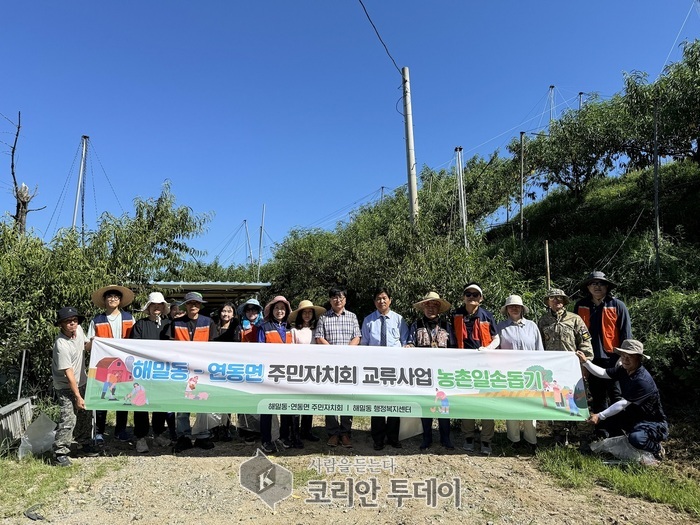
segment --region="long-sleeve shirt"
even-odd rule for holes
[[[385,346],[394,347],[404,346],[408,340],[408,326],[401,315],[391,310],[384,316],[377,310],[363,319],[361,333],[361,345],[381,346],[382,317],[384,317],[384,321],[386,333],[386,342]]]
[[[516,322],[510,319],[501,322],[496,326],[500,339],[500,344],[499,348],[506,349],[540,351],[544,351],[544,347],[539,329],[536,323],[527,319],[522,318]]]

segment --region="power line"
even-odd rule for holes
[[[379,40],[383,46],[387,54],[391,60],[394,66],[399,73],[402,74],[400,69],[389,51],[387,46],[384,42],[369,14],[362,0],[358,0],[363,9]]]
[[[662,67],[657,79],[661,76],[675,47],[679,37],[689,18],[693,8],[696,4],[697,0],[692,0],[690,8],[676,36]]]

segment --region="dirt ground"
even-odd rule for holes
[[[213,450],[194,449],[174,455],[170,447],[159,447],[149,441],[150,453],[137,454],[133,444],[108,441],[107,457],[76,459],[76,473],[61,499],[36,510],[49,522],[64,524],[136,524],[185,525],[230,522],[252,522],[293,524],[330,523],[336,520],[360,524],[474,523],[487,525],[508,524],[644,524],[695,523],[691,516],[673,511],[667,506],[624,497],[598,486],[576,491],[564,488],[536,468],[531,454],[516,455],[502,434],[497,435],[491,457],[463,451],[461,432],[452,432],[456,450],[448,451],[440,446],[436,430],[433,445],[427,452],[419,452],[420,436],[404,440],[402,449],[387,448],[380,452],[373,451],[371,436],[366,430],[353,430],[353,449],[327,448],[324,438],[320,443],[305,442],[305,448],[284,450],[268,458],[271,462],[292,472],[294,477],[292,495],[271,508],[240,484],[239,468],[256,455],[257,444],[246,444],[237,438],[231,442],[218,442]],[[32,523],[23,516],[4,521],[8,523]],[[314,432],[323,436],[322,423],[317,421]],[[347,488],[353,486],[351,504]],[[327,500],[322,503],[308,500]]]

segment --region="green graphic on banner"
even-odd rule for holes
[[[584,420],[589,416],[578,360],[571,352],[532,352],[499,350],[488,352],[448,349],[420,349],[300,345],[120,340],[96,338],[93,344],[85,403],[92,410],[168,411],[198,413],[303,414],[455,418]]]

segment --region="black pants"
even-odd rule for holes
[[[371,416],[371,434],[373,439],[376,444],[384,444],[385,440],[391,443],[397,443],[399,440],[399,434],[400,418],[398,417]]]
[[[284,414],[280,416],[280,439],[298,439],[300,432],[300,415]]]
[[[124,411],[116,411],[116,420],[114,434],[115,436],[127,428],[128,412]],[[103,410],[98,410],[96,413],[96,434],[104,434],[105,432],[107,411]]]
[[[596,377],[591,374],[588,378],[588,385],[592,400],[590,408],[593,413],[599,413],[621,399],[621,395],[620,386],[618,381],[612,381],[608,379],[603,379]],[[599,364],[598,366],[604,366]]]
[[[170,431],[170,437],[176,436],[176,429],[175,414],[172,412],[154,412],[152,415],[152,424],[154,437],[165,431],[166,423]],[[149,426],[149,421],[148,412],[134,411],[134,434],[136,438],[142,438],[148,436]]]
[[[438,418],[438,426],[441,444],[446,445],[450,443],[450,418]],[[423,433],[423,443],[432,443],[432,418],[421,418]]]
[[[311,434],[312,430],[313,422],[313,415],[309,414],[301,416],[300,426],[300,430],[302,435],[306,435]]]

